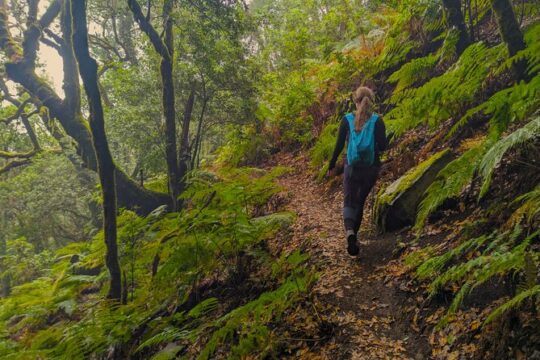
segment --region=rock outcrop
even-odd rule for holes
[[[437,153],[410,170],[386,188],[381,190],[377,196],[375,207],[375,220],[379,231],[381,232],[397,230],[406,226],[414,224],[417,208],[421,201],[423,195],[426,190],[435,180],[439,171],[443,169],[454,157],[452,153],[448,149]]]

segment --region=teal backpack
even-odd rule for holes
[[[347,153],[347,161],[349,165],[356,166],[369,166],[373,165],[375,158],[375,124],[378,118],[378,115],[374,113],[372,115],[364,125],[361,131],[357,132],[354,125],[355,117],[353,113],[347,113],[345,116],[349,124],[350,132]]]

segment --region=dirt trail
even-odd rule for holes
[[[411,329],[402,309],[407,302],[407,294],[397,289],[397,284],[386,272],[386,267],[395,248],[396,236],[392,234],[376,238],[367,220],[370,215],[371,205],[367,209],[364,223],[361,230],[360,243],[361,251],[359,257],[352,257],[347,254],[345,241],[342,228],[341,209],[342,200],[341,186],[328,189],[314,181],[313,175],[308,173],[307,159],[286,154],[276,158],[276,164],[292,167],[293,171],[280,179],[280,184],[285,188],[289,201],[285,207],[298,215],[297,220],[292,229],[292,240],[286,247],[292,249],[300,247],[307,249],[320,272],[320,277],[314,290],[320,300],[336,309],[335,332],[331,341],[322,350],[322,357],[336,359],[425,359],[425,342]],[[372,204],[371,195],[367,203]]]

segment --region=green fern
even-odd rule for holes
[[[510,123],[517,120],[522,120],[531,115],[537,109],[540,104],[540,76],[536,76],[529,83],[521,82],[509,88],[504,89],[494,94],[486,101],[468,110],[460,120],[453,125],[447,137],[453,136],[459,129],[463,127],[478,113],[482,113],[490,116],[489,124],[491,136],[496,138],[505,131]]]
[[[311,151],[311,164],[313,168],[317,171],[319,180],[323,180],[322,179],[328,170],[328,161],[332,155],[337,135],[337,132],[339,127],[339,123],[335,122],[331,122],[325,126]]]
[[[461,284],[449,308],[447,315],[441,321],[439,325],[444,325],[448,320],[448,316],[456,312],[459,308],[464,300],[475,288],[496,276],[500,276],[519,271],[530,271],[531,255],[527,250],[531,241],[538,236],[540,230],[528,236],[516,245],[514,245],[521,232],[521,228],[517,227],[513,232],[500,234],[487,248],[483,250],[481,255],[474,257],[465,263],[454,265],[434,279],[429,286],[429,292],[430,296],[434,296],[439,290],[450,283]],[[521,300],[511,301],[503,308],[506,310],[499,310],[495,316],[497,316],[511,307],[519,304]],[[527,291],[535,286],[536,276],[536,268],[534,271],[534,281],[527,285]],[[471,248],[469,251],[473,252],[476,250]]]
[[[478,93],[481,89],[489,74],[504,57],[504,47],[500,45],[490,48],[481,42],[469,46],[460,57],[458,61],[443,74],[430,80],[418,88],[410,89],[391,98],[389,102],[397,105],[388,113],[385,118],[391,131],[398,135],[409,129],[425,123],[433,127],[450,118],[459,115],[467,105],[475,100]]]
[[[531,223],[534,218],[540,213],[540,183],[531,191],[518,197],[518,198],[513,201],[516,203],[521,203],[518,209],[514,212],[510,218],[509,222],[512,224],[518,223],[523,217],[526,217],[527,222]]]
[[[470,149],[458,158],[447,165],[444,169],[440,171],[436,179],[425,192],[423,199],[419,205],[415,227],[418,234],[421,232],[430,214],[434,212],[445,200],[459,195],[462,191],[464,187],[470,183],[479,165],[481,158],[489,147],[490,141],[484,141],[484,142]]]
[[[311,281],[310,276],[292,276],[283,283],[279,288],[274,291],[264,293],[255,300],[235,309],[212,323],[211,325],[205,325],[198,331],[201,333],[208,331],[210,327],[217,329],[212,335],[204,348],[199,355],[198,359],[209,359],[220,344],[233,341],[232,336],[236,331],[239,336],[238,342],[233,348],[233,354],[239,357],[247,355],[254,350],[253,342],[256,342],[257,353],[262,356],[270,350],[272,338],[268,336],[270,330],[265,326],[273,320],[279,319],[282,313],[287,309],[297,296],[306,291]]]
[[[470,251],[474,251],[483,245],[487,241],[492,237],[485,235],[480,237],[468,240],[464,242],[455,248],[440,255],[429,259],[421,264],[416,270],[416,274],[420,279],[436,276],[447,264],[452,259]]]
[[[516,308],[521,304],[527,299],[536,297],[540,295],[540,285],[537,285],[529,289],[518,294],[510,300],[506,302],[494,310],[485,320],[484,324],[488,324],[495,320],[508,311]]]
[[[404,65],[390,76],[387,81],[392,83],[396,83],[396,86],[394,90],[394,100],[396,100],[395,94],[399,93],[415,84],[428,78],[432,70],[438,61],[437,56],[431,54],[424,57],[414,59]]]
[[[497,142],[487,151],[479,165],[479,173],[484,180],[480,192],[479,197],[483,197],[489,189],[491,182],[493,172],[502,159],[504,155],[509,149],[532,140],[540,136],[540,117],[536,117],[525,125]]]

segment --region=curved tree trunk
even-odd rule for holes
[[[500,33],[503,40],[506,43],[510,56],[516,55],[518,51],[525,49],[526,45],[521,31],[513,10],[512,4],[507,0],[491,0],[492,8],[494,12]],[[517,81],[527,79],[527,59],[523,59],[512,64],[512,69],[514,73],[514,76]]]
[[[90,133],[86,125],[86,121],[78,110],[74,113],[65,106],[63,102],[48,85],[38,78],[33,69],[28,68],[24,63],[10,63],[6,65],[6,73],[10,79],[22,85],[30,93],[35,96],[49,109],[51,117],[58,119],[63,128],[69,136],[73,138],[77,143],[78,152],[86,166],[92,170],[97,171],[96,155],[93,148]],[[165,194],[150,191],[141,187],[126,175],[123,171],[116,169],[116,183],[118,198],[118,202],[120,206],[136,211],[139,215],[146,215],[156,208],[164,204],[171,205],[169,197]]]
[[[64,88],[66,92],[66,97],[63,101],[50,86],[35,73],[35,54],[42,29],[47,28],[58,15],[61,9],[61,1],[57,0],[52,3],[38,22],[38,26],[30,27],[31,31],[25,32],[22,50],[12,37],[8,27],[8,17],[5,7],[0,8],[0,45],[7,58],[5,69],[8,78],[24,87],[31,95],[39,100],[49,111],[51,118],[57,119],[67,135],[73,138],[77,144],[77,149],[86,167],[97,172],[96,155],[93,148],[91,138],[86,119],[81,115],[79,103],[78,76],[73,58],[72,50],[63,51],[64,70],[65,74]],[[165,194],[149,191],[139,186],[120,170],[116,168],[116,182],[119,205],[133,210],[142,215],[146,215],[160,205],[171,204],[170,198]],[[67,50],[71,47],[65,46],[63,50]],[[64,24],[62,31],[66,30]],[[67,43],[70,43],[69,37]]]
[[[470,43],[470,39],[465,23],[463,14],[461,8],[461,4],[460,0],[443,0],[443,5],[445,9],[447,22],[450,29],[455,28],[458,33],[458,41],[456,45],[456,52],[458,56],[465,50]]]
[[[106,264],[110,274],[110,285],[108,297],[120,301],[122,294],[122,280],[120,267],[118,259],[116,219],[116,211],[115,166],[108,145],[105,131],[103,111],[97,76],[98,67],[96,61],[90,56],[88,48],[88,38],[86,20],[86,0],[71,0],[74,27],[73,36],[73,43],[76,57],[79,64],[79,70],[88,99],[90,118],[90,127],[98,165],[98,172],[102,189],[104,220],[103,224],[105,241],[107,249],[106,254]],[[69,12],[69,1],[66,1],[66,12]]]

